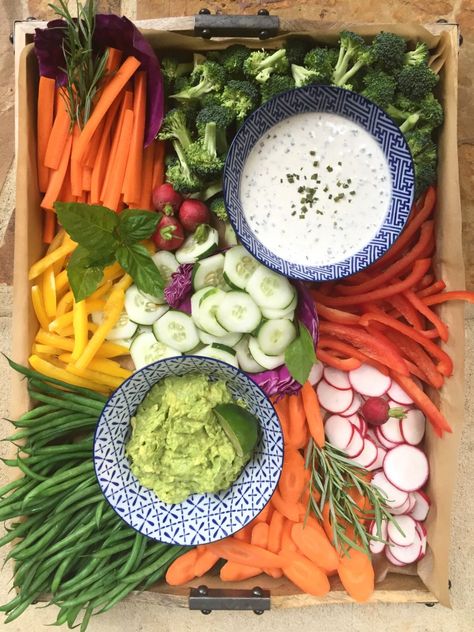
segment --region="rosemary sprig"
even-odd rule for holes
[[[95,27],[96,5],[95,0],[87,0],[84,5],[77,1],[76,6],[77,18],[73,18],[65,0],[59,0],[57,5],[50,3],[49,5],[66,23],[64,38],[62,44],[65,62],[65,68],[62,69],[67,77],[67,101],[66,105],[71,122],[71,130],[76,122],[81,130],[89,118],[94,99],[104,76],[108,53],[107,49],[102,55],[97,55],[93,49],[93,36]]]
[[[389,511],[386,498],[381,491],[367,480],[367,471],[356,464],[337,448],[326,442],[325,447],[321,449],[311,440],[308,446],[306,456],[306,466],[311,472],[309,487],[309,499],[307,509],[307,516],[312,511],[319,520],[323,520],[323,512],[327,502],[330,522],[333,530],[334,546],[344,554],[352,548],[370,554],[369,544],[371,540],[383,541],[381,537],[375,536],[368,532],[361,519],[374,520],[377,526],[376,533],[382,534],[381,524],[383,519],[394,523],[400,532],[403,533],[396,520]],[[370,509],[360,508],[349,493],[354,489],[367,499]],[[319,502],[315,500],[312,491],[316,489],[320,496]]]

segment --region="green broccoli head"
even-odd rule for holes
[[[363,79],[364,88],[361,93],[361,94],[375,103],[381,108],[385,108],[393,101],[396,89],[396,82],[395,78],[382,70],[372,68],[368,70]]]
[[[244,68],[243,70],[244,63],[252,51],[245,46],[238,44],[229,47],[221,52],[221,57],[220,62],[228,76],[237,79],[243,78],[244,74]]]
[[[301,87],[315,83],[321,83],[319,80],[319,76],[317,72],[313,70],[309,70],[303,66],[292,64],[291,67],[291,73],[294,81],[295,87]]]
[[[318,79],[314,82],[321,83],[330,83],[332,79],[333,73],[337,62],[338,56],[337,50],[323,47],[318,47],[310,50],[306,55],[304,59],[304,65],[309,70],[316,73]]]
[[[375,36],[374,40],[372,45],[375,63],[388,72],[394,72],[404,65],[406,48],[406,41],[400,36],[396,34],[388,32],[381,32]]]
[[[308,37],[294,36],[296,37],[289,37],[286,41],[285,47],[287,60],[289,64],[303,65],[305,56],[312,46],[312,39]]]
[[[340,34],[340,48],[337,62],[333,74],[333,83],[338,86],[343,87],[347,84],[352,77],[364,67],[374,63],[374,56],[372,47],[366,45],[362,37],[352,32],[345,31]]]
[[[186,151],[186,158],[191,171],[198,175],[198,176],[207,180],[217,177],[221,172],[224,165],[225,157],[218,154],[216,143],[217,142],[216,133],[217,128],[215,122],[208,122],[205,126],[205,133],[194,142],[190,144]]]
[[[416,127],[405,134],[405,138],[407,142],[411,152],[412,156],[415,157],[426,149],[431,147],[433,143],[431,135],[433,130],[429,127]]]
[[[434,129],[442,124],[444,116],[442,107],[439,101],[431,93],[419,101],[415,101],[403,95],[398,95],[395,100],[395,104],[389,104],[386,110],[389,115],[396,120],[399,125],[402,132],[406,133],[416,126],[420,122],[422,126]]]
[[[158,135],[158,138],[162,140],[171,140],[176,139],[180,143],[182,147],[186,148],[192,141],[190,132],[188,128],[187,115],[183,109],[174,108],[174,109],[169,110],[164,119]]]
[[[177,59],[172,57],[163,57],[161,60],[161,69],[165,81],[165,85],[168,90],[172,88],[178,78],[190,73],[193,69],[193,62],[181,62]]]
[[[253,51],[246,59],[243,66],[246,76],[257,81],[259,83],[266,83],[272,74],[284,73],[288,71],[289,67],[285,49],[282,48],[271,54],[265,51]]]
[[[247,81],[234,80],[230,80],[226,85],[223,91],[221,99],[222,105],[230,110],[234,115],[238,122],[242,122],[259,104],[259,93],[257,88],[251,83]]]
[[[436,181],[437,169],[437,149],[435,144],[431,143],[420,153],[416,157],[414,161],[415,179],[415,194],[417,198],[425,191],[425,189]]]
[[[225,206],[224,199],[222,195],[218,195],[213,198],[210,203],[210,210],[215,214],[217,218],[225,222],[229,221],[227,213]]]
[[[191,75],[191,84],[170,97],[179,100],[199,99],[204,95],[211,92],[218,92],[223,88],[225,81],[225,72],[222,66],[214,62],[207,60],[196,65]]]
[[[404,58],[404,65],[410,65],[427,64],[429,57],[429,50],[427,45],[423,42],[418,42],[414,50],[406,52]]]
[[[402,94],[414,100],[420,100],[431,92],[437,83],[439,79],[438,75],[432,71],[430,67],[424,64],[404,66],[398,76],[398,88]]]
[[[173,140],[173,146],[177,156],[177,159],[168,164],[166,171],[166,180],[171,183],[176,191],[186,194],[189,193],[195,193],[201,190],[203,183],[197,174],[193,173],[186,158],[184,149],[177,140]]]
[[[216,137],[217,149],[219,153],[224,153],[228,150],[227,131],[234,121],[234,114],[230,109],[222,105],[209,105],[198,112],[196,119],[196,124],[198,132],[201,136],[204,136],[207,123],[212,122],[216,124]]]
[[[292,77],[288,77],[287,75],[279,75],[275,74],[270,77],[268,81],[261,86],[261,102],[264,103],[273,97],[281,93],[292,89],[295,87],[295,83]]]

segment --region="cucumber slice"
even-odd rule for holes
[[[236,354],[234,350],[224,345],[214,343],[205,347],[195,354],[195,355],[207,357],[212,358],[223,361],[237,368],[238,368],[238,364]]]
[[[155,336],[150,332],[144,332],[134,339],[130,348],[131,356],[137,370],[155,361],[170,357],[181,356],[181,352],[156,340]]]
[[[257,268],[261,265],[243,246],[236,246],[225,252],[224,275],[229,284],[238,289],[244,289]]]
[[[196,347],[200,341],[196,327],[191,317],[181,311],[171,310],[153,324],[153,332],[158,340],[167,345],[182,352],[186,352]]]
[[[220,301],[217,310],[216,316],[218,321],[227,331],[232,332],[249,333],[255,330],[259,325],[261,321],[261,314],[260,310],[253,300],[247,293],[240,291],[232,291],[225,294]]]
[[[235,347],[238,362],[241,369],[246,372],[251,373],[258,373],[266,370],[265,368],[259,364],[255,360],[252,356],[249,351],[249,337],[245,336]]]
[[[116,344],[120,346],[125,347],[129,350],[135,338],[135,334],[133,337],[124,339],[118,339],[114,340],[114,344]]]
[[[225,291],[230,289],[223,277],[224,261],[224,255],[219,253],[196,263],[193,270],[193,289],[198,290],[204,287],[212,286],[217,287]]]
[[[199,306],[202,299],[207,294],[209,290],[214,288],[208,288],[206,287],[201,289],[194,293],[191,297],[191,315],[197,327],[201,328],[201,326],[199,318],[200,310]]]
[[[126,312],[123,312],[119,318],[115,326],[110,330],[106,336],[106,340],[115,340],[131,338],[135,333],[137,329],[137,324],[131,321]],[[105,318],[105,315],[103,311],[91,312],[92,322],[98,325],[102,324]]]
[[[222,337],[214,336],[202,330],[198,329],[198,334],[200,339],[203,344],[208,345],[214,343],[222,344],[232,348],[241,340],[243,334],[237,333],[229,333]]]
[[[277,356],[283,354],[288,346],[296,337],[296,329],[293,323],[287,319],[267,320],[260,328],[257,337],[259,346],[264,353],[271,356]]]
[[[205,239],[200,243],[196,242],[195,233],[188,236],[182,246],[177,250],[175,256],[179,264],[190,263],[194,263],[198,260],[206,257],[214,252],[218,244],[218,234],[217,230],[211,227],[208,227],[208,233]]]
[[[197,323],[199,327],[208,333],[220,337],[224,336],[229,332],[221,326],[216,317],[217,311],[226,293],[217,288],[213,288],[207,291],[200,300],[199,305],[198,318]]]
[[[231,224],[230,223],[226,223],[225,228],[224,235],[223,239],[226,246],[236,246],[238,243],[236,235],[234,230]]]
[[[260,347],[256,338],[251,336],[248,344],[250,353],[256,362],[266,369],[268,370],[272,370],[284,364],[284,355],[274,356],[268,355],[264,353]]]
[[[160,251],[152,256],[152,259],[166,283],[168,283],[171,278],[172,274],[178,270],[179,264],[174,254],[168,251]]]
[[[139,291],[142,296],[148,301],[159,305],[166,305],[166,300],[163,293],[161,296],[156,296],[146,293],[142,291]]]
[[[131,321],[143,325],[151,325],[159,318],[168,311],[169,306],[152,302],[139,291],[136,285],[132,285],[127,290],[125,294],[125,309]]]
[[[264,317],[268,319],[278,319],[285,318],[283,319],[293,320],[295,310],[297,306],[298,300],[298,296],[295,290],[293,299],[290,304],[286,308],[280,309],[275,309],[262,307],[261,310]]]
[[[246,287],[246,290],[260,307],[275,309],[284,309],[289,307],[294,298],[294,289],[287,278],[268,269],[263,266],[259,266],[249,280]]]

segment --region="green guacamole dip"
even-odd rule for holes
[[[153,490],[161,500],[167,503],[180,503],[193,493],[216,492],[228,488],[235,481],[250,456],[239,457],[212,410],[217,404],[233,402],[232,397],[224,381],[210,382],[205,375],[190,374],[182,377],[167,377],[152,387],[131,421],[132,435],[126,447],[126,453],[130,460],[132,471],[142,485]]]

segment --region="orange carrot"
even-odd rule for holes
[[[329,573],[335,571],[338,566],[338,556],[336,551],[329,541],[323,529],[318,525],[317,529],[313,523],[307,522],[306,524],[302,523],[294,524],[291,531],[291,536],[293,541],[301,552],[326,572]]]
[[[251,544],[258,546],[262,548],[267,549],[268,544],[269,532],[269,524],[261,522],[254,525],[251,536]]]
[[[359,602],[363,602],[368,600],[372,594],[374,589],[374,569],[368,556],[357,549],[352,549],[345,555],[340,557],[338,572],[341,581],[348,594],[355,600]]]
[[[289,431],[291,444],[300,449],[305,447],[307,440],[307,434],[306,417],[301,396],[302,394],[298,393],[289,397]]]
[[[272,516],[269,527],[268,538],[268,543],[267,547],[270,552],[276,553],[280,550],[281,546],[281,539],[283,527],[284,520],[284,516],[275,510]]]
[[[165,578],[167,583],[174,586],[184,584],[195,578],[194,570],[198,557],[198,553],[197,549],[191,549],[175,560],[172,563],[167,570]]]
[[[68,166],[66,173],[64,177],[63,183],[60,194],[58,199],[63,202],[73,202],[73,197],[71,188],[70,173],[70,169]]]
[[[58,91],[56,101],[56,115],[49,136],[48,142],[44,156],[43,165],[49,169],[58,170],[61,161],[64,154],[64,149],[67,144],[71,126],[71,122],[67,108],[69,98],[66,87],[61,87]]]
[[[70,157],[72,142],[72,135],[69,135],[64,146],[62,146],[62,154],[60,163],[58,169],[51,171],[48,188],[41,202],[41,207],[46,209],[53,210],[53,204],[58,200],[64,181]]]
[[[248,542],[250,542],[251,538],[252,528],[254,527],[250,524],[243,528],[233,534],[234,535],[232,536],[241,541]]]
[[[283,438],[285,444],[291,443],[290,428],[289,410],[288,405],[289,400],[288,396],[286,396],[281,398],[277,401],[273,403],[275,409],[277,413],[282,429]]]
[[[82,183],[83,177],[83,168],[80,162],[71,159],[70,165],[70,169],[71,187],[73,195],[77,196],[81,196],[83,191]],[[74,147],[78,143],[81,132],[78,124],[76,123],[73,130],[73,136],[71,154],[71,158],[74,154]]]
[[[44,193],[47,189],[49,177],[49,169],[44,165],[44,161],[49,138],[53,127],[55,94],[55,80],[41,75],[39,80],[38,93],[37,116],[37,159],[38,181],[39,190]]]
[[[152,187],[153,189],[159,186],[164,183],[165,169],[165,141],[157,141],[155,144],[154,158],[153,173]]]
[[[212,552],[207,549],[207,547],[203,547],[202,549],[198,549],[198,555],[194,565],[193,571],[194,577],[201,577],[210,570],[216,564],[219,559],[219,557]]]
[[[154,150],[154,143],[152,143],[143,150],[142,181],[142,185],[140,199],[137,206],[141,209],[153,210],[152,198],[153,180]]]
[[[305,506],[301,502],[293,503],[285,502],[282,497],[280,493],[277,488],[273,493],[271,501],[274,509],[280,512],[284,516],[288,519],[294,522],[300,521],[304,516],[306,512]]]
[[[254,577],[262,573],[262,569],[258,567],[246,565],[234,562],[228,561],[223,566],[220,571],[220,580],[226,582],[235,582],[240,581]]]
[[[141,194],[143,151],[146,111],[147,76],[143,70],[135,74],[134,89],[133,114],[133,128],[130,143],[123,186],[124,201],[128,204],[133,203],[137,203],[140,199]]]
[[[252,524],[263,522],[264,523],[269,522],[273,508],[271,502],[268,502],[267,504],[261,512],[256,516],[252,522]]]
[[[313,562],[302,555],[293,551],[287,558],[287,564],[284,565],[283,570],[284,575],[305,593],[317,596],[322,596],[328,593],[330,589],[329,580],[322,570]]]
[[[50,244],[54,237],[56,226],[56,214],[50,210],[46,210],[44,218],[43,235],[43,242],[46,244]]]
[[[129,56],[123,63],[102,91],[89,119],[81,132],[80,138],[75,148],[73,159],[81,164],[89,145],[91,139],[98,126],[111,106],[115,99],[141,64],[135,57]]]
[[[88,167],[89,169],[93,169],[96,160],[102,137],[105,124],[106,117],[100,123],[91,140],[87,151],[85,157],[83,164],[84,167]]]
[[[253,566],[273,568],[281,568],[282,564],[282,560],[275,554],[260,547],[244,542],[237,540],[232,536],[223,540],[211,543],[208,546],[215,554],[224,559],[242,564]]]
[[[91,168],[86,165],[83,167],[82,176],[82,188],[84,192],[90,192],[91,188],[92,172],[92,168]]]
[[[292,528],[294,523],[290,520],[286,519],[283,526],[281,542],[281,550],[285,552],[293,552],[297,551],[297,546],[293,541],[291,535]]]
[[[108,160],[107,168],[101,190],[101,199],[102,201],[110,185],[114,171],[117,158],[117,152],[126,111],[131,110],[133,101],[133,96],[130,91],[126,91],[123,95],[120,105],[120,112],[118,116],[118,120],[115,126],[112,139],[110,153]]]
[[[126,168],[127,158],[127,151],[130,145],[131,136],[133,127],[133,110],[126,110],[125,113],[123,123],[117,148],[115,167],[112,172],[109,185],[103,197],[103,205],[108,208],[118,211],[120,206],[121,198],[121,191]]]
[[[301,390],[301,395],[306,419],[310,433],[317,446],[323,448],[325,444],[324,426],[317,394],[310,383],[306,381]]]
[[[294,448],[287,446],[285,449],[284,460],[278,488],[282,498],[285,503],[295,504],[299,501],[304,489],[306,483],[305,464],[304,459],[300,452]]]
[[[110,150],[110,139],[112,126],[115,121],[118,110],[121,104],[120,95],[111,106],[107,114],[102,131],[101,139],[92,173],[91,182],[91,204],[100,204],[101,199],[102,187],[104,182],[107,169]]]

